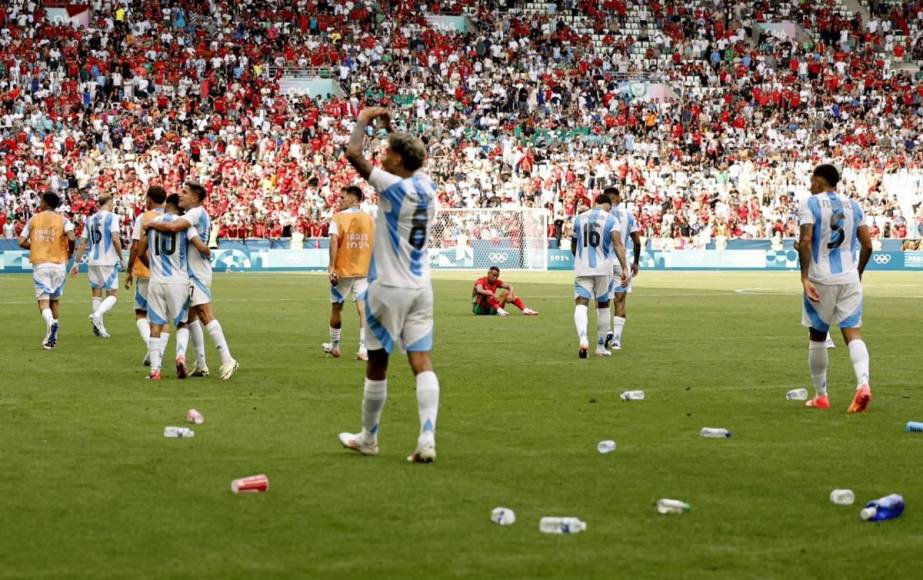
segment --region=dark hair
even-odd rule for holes
[[[401,157],[403,166],[409,171],[413,172],[420,168],[423,164],[426,158],[426,151],[422,142],[417,138],[406,133],[391,133],[387,139],[389,148]]]
[[[147,196],[155,203],[159,205],[163,204],[167,196],[167,192],[163,187],[158,185],[148,187]]]
[[[830,186],[835,187],[840,180],[840,175],[836,167],[830,164],[823,164],[816,167],[813,173],[813,175],[824,179]]]
[[[166,197],[165,202],[168,205],[174,206],[175,208],[179,208],[179,194],[171,194]]]
[[[206,192],[205,188],[201,185],[197,183],[193,182],[186,182],[186,186],[195,194],[200,202],[204,201],[206,196]]]
[[[608,195],[603,193],[596,196],[594,200],[594,204],[611,204],[611,201]]]
[[[612,186],[611,186],[604,188],[603,193],[608,196],[619,196],[620,194],[619,190],[616,187]]]
[[[61,201],[59,197],[56,193],[48,191],[42,194],[42,200],[47,206],[53,210],[56,209],[60,205]]]
[[[357,198],[360,202],[364,200],[364,195],[360,187],[353,185],[351,185],[343,188],[342,187],[342,191],[347,194],[351,195]]]
[[[489,271],[496,271],[499,275],[500,269],[496,266],[491,266],[490,268],[489,266]]]

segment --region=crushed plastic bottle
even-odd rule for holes
[[[516,520],[516,517],[514,511],[508,508],[502,507],[497,507],[492,510],[491,515],[491,520],[495,523],[502,526],[506,526],[514,524]]]
[[[642,390],[630,390],[628,391],[624,391],[620,396],[621,400],[626,401],[639,401],[645,399],[645,392]]]
[[[787,392],[786,397],[787,400],[804,401],[808,399],[808,390],[804,388],[800,388],[798,389],[794,389]]]
[[[569,534],[582,532],[587,529],[587,524],[576,517],[553,517],[547,516],[540,519],[540,530],[542,533],[557,534]]]
[[[855,500],[854,492],[849,489],[833,489],[830,494],[830,501],[835,504],[840,505],[852,505]]]
[[[666,515],[667,514],[681,514],[692,510],[691,505],[680,500],[662,498],[656,503],[658,513]]]
[[[730,438],[732,433],[728,430],[723,428],[715,428],[705,427],[700,430],[700,436],[706,438]]]
[[[890,494],[890,495],[868,502],[864,508],[860,511],[860,518],[865,521],[875,522],[888,520],[896,518],[900,516],[904,509],[904,500],[902,496],[898,494]]]
[[[617,446],[614,440],[603,440],[598,443],[597,449],[600,454],[605,454],[613,452]]]
[[[168,426],[164,428],[164,432],[163,434],[165,438],[191,438],[195,436],[194,430],[184,427]]]
[[[906,425],[906,430],[909,432],[923,432],[923,422],[909,421]]]

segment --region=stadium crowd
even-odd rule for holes
[[[923,78],[911,61],[923,58],[923,1],[868,1],[869,20],[844,12],[836,0],[790,2],[707,0],[571,0],[540,4],[510,1],[222,0],[92,0],[89,28],[50,24],[39,0],[8,0],[0,10],[0,233],[15,237],[37,204],[37,192],[49,189],[62,193],[78,226],[93,210],[98,192],[114,193],[126,233],[150,183],[175,191],[188,179],[206,186],[217,237],[230,238],[324,237],[341,188],[357,180],[342,156],[357,111],[369,103],[400,108],[399,125],[422,136],[431,151],[427,170],[440,187],[440,203],[453,207],[546,207],[554,217],[550,237],[566,236],[569,219],[607,184],[620,186],[646,237],[683,239],[795,236],[795,200],[806,193],[811,166],[829,160],[842,167],[845,192],[861,201],[876,238],[923,238]],[[312,98],[279,92],[282,72],[324,74],[337,80],[345,94]],[[478,30],[462,34],[430,25],[426,13],[469,14]],[[762,24],[785,20],[800,25],[795,37]],[[640,99],[647,82],[665,86],[663,97]]]

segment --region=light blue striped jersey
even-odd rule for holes
[[[573,229],[572,241],[576,243],[575,265],[574,270],[576,276],[587,276],[608,275],[612,274],[615,257],[615,249],[611,233],[621,231],[621,225],[615,215],[602,209],[594,208],[578,215],[575,219]]]
[[[189,285],[187,250],[187,231],[173,233],[159,232],[149,228],[147,232],[148,240],[148,253],[151,275],[151,282]],[[181,217],[171,214],[165,214],[155,219],[152,223],[165,222],[173,222]]]
[[[857,202],[835,192],[813,194],[799,205],[799,220],[801,225],[813,224],[812,251],[812,260],[809,275],[810,280],[824,284],[859,283],[858,260],[859,241],[857,235],[858,228],[864,224],[864,215]]]
[[[187,210],[184,215],[180,217],[191,224],[191,229],[194,229],[202,243],[206,245],[208,244],[210,232],[210,219],[207,213],[201,205]],[[205,284],[210,284],[212,279],[212,265],[210,260],[201,255],[196,249],[190,247],[189,256],[189,272],[190,276]]]
[[[629,251],[633,248],[633,243],[630,234],[639,231],[638,223],[633,214],[625,209],[618,207],[614,207],[610,212],[615,216],[619,223],[620,237],[623,244],[626,250],[626,259],[630,261],[630,255]],[[614,255],[612,260],[615,260]]]
[[[430,268],[428,252],[430,232],[436,209],[436,197],[435,186],[427,175],[419,171],[406,179],[375,167],[369,177],[369,182],[379,193],[378,209],[375,227],[375,239],[368,277],[369,282],[377,280],[383,285],[404,288],[428,287],[430,283]]]
[[[100,210],[86,221],[81,237],[88,241],[88,265],[95,266],[113,266],[120,262],[119,256],[114,244],[114,240],[119,238],[119,217],[107,210]]]

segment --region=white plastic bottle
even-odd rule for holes
[[[657,501],[657,511],[661,514],[681,514],[692,510],[691,505],[680,500],[663,498]]]
[[[195,436],[194,430],[184,427],[168,426],[164,428],[164,438],[191,438]]]
[[[717,428],[703,427],[700,432],[700,436],[706,438],[731,438],[731,433],[727,429],[721,428]]]
[[[642,390],[633,390],[629,391],[625,391],[619,396],[624,401],[637,401],[645,399],[645,392]]]
[[[557,534],[569,534],[582,532],[587,529],[587,524],[576,517],[555,517],[547,516],[540,519],[540,530],[542,533]]]
[[[491,519],[496,524],[503,526],[513,525],[516,520],[515,512],[509,508],[501,507],[497,507],[492,510]]]
[[[808,393],[807,389],[803,388],[794,389],[787,392],[786,397],[787,400],[804,401],[808,399]]]
[[[605,454],[613,452],[617,447],[615,440],[603,440],[598,443],[597,449],[600,454]]]
[[[849,489],[835,489],[831,491],[830,498],[831,502],[838,505],[852,505],[855,500],[854,492]]]

